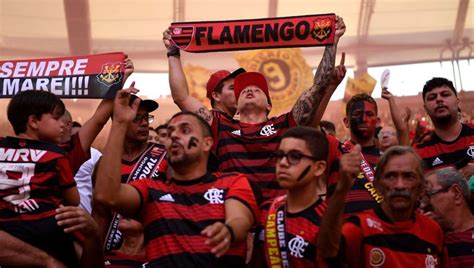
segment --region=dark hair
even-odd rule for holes
[[[219,82],[219,83],[215,88],[213,91],[214,92],[221,93],[223,89],[224,86],[224,80],[228,80],[226,79],[223,80],[223,81]],[[211,105],[214,109],[216,104],[216,103],[211,93],[211,99],[210,97]]]
[[[371,103],[373,103],[375,106],[375,110],[376,114],[378,114],[378,110],[376,101],[369,95],[365,93],[361,93],[361,94],[354,95],[348,102],[346,106],[346,116],[348,116],[349,117],[353,111],[353,108],[354,104],[360,101],[365,101]]]
[[[313,128],[309,127],[298,126],[291,128],[283,135],[282,140],[286,138],[294,138],[304,140],[309,151],[311,152],[312,156],[320,160],[327,160],[329,151],[329,143],[327,139],[325,134]]]
[[[457,93],[455,88],[454,87],[453,83],[449,80],[445,78],[439,77],[435,77],[426,82],[423,88],[422,94],[423,100],[424,101],[427,93],[435,88],[446,86],[450,88],[454,93],[457,97]]]
[[[43,114],[56,112],[62,116],[65,111],[65,106],[61,99],[57,96],[47,91],[30,90],[20,92],[13,97],[10,101],[7,108],[7,113],[8,119],[13,128],[16,135],[23,133],[26,131],[29,116],[33,115],[40,119]]]
[[[182,111],[175,114],[171,117],[170,121],[176,117],[179,116],[184,115],[188,115],[192,116],[197,119],[198,122],[200,126],[204,137],[212,137],[212,131],[210,126],[209,123],[202,118],[196,114],[192,112],[186,111]]]
[[[323,120],[320,122],[320,126],[325,129],[325,130],[334,132],[334,133],[336,132],[336,128],[334,123],[333,123],[329,121]]]
[[[72,122],[72,126],[73,128],[76,127],[82,127],[82,126],[79,122],[75,121]]]
[[[155,128],[155,130],[157,133],[159,129],[167,129],[168,124],[166,123],[164,124],[162,124]]]
[[[396,145],[392,146],[385,151],[377,163],[375,170],[375,181],[379,180],[383,174],[386,165],[390,159],[394,156],[401,156],[407,154],[411,154],[416,158],[417,164],[416,172],[421,182],[423,178],[423,163],[421,159],[411,146],[405,146]]]

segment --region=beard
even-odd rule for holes
[[[174,169],[180,169],[180,168],[188,166],[193,163],[197,161],[197,156],[195,156],[187,154],[183,154],[176,156],[174,156],[170,154],[167,155],[167,160],[170,166]]]
[[[445,125],[449,124],[457,119],[457,114],[455,115],[454,116],[451,112],[450,114],[436,117],[437,116],[430,116],[432,120],[435,125]]]

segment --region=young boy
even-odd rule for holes
[[[284,135],[279,146],[279,150],[275,153],[276,163],[276,177],[280,187],[287,190],[287,195],[277,197],[262,204],[261,231],[256,233],[258,237],[255,250],[261,252],[254,252],[252,263],[253,267],[293,267],[317,267],[316,256],[316,245],[320,222],[325,209],[326,204],[318,193],[318,184],[325,179],[326,164],[328,157],[328,140],[324,134],[312,128],[306,127],[294,127],[287,131]]]
[[[79,204],[79,196],[69,162],[65,155],[65,151],[55,144],[59,144],[63,131],[64,124],[60,119],[66,109],[63,103],[57,96],[49,92],[32,90],[20,92],[11,99],[7,109],[8,119],[14,130],[16,137],[10,137],[0,138],[0,229],[44,251],[62,262],[68,267],[77,267],[78,262],[73,245],[73,240],[71,236],[65,233],[62,227],[58,226],[55,216],[60,204],[76,206]]]

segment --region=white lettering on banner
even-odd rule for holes
[[[59,96],[80,95],[88,96],[89,92],[89,76],[79,76],[77,77],[54,77],[48,78],[26,79],[21,79],[17,78],[11,79],[3,79],[2,91],[0,93],[1,95],[6,96],[11,96],[16,94],[20,91],[33,90],[42,90],[46,91],[50,90],[54,94]]]
[[[17,193],[2,197],[4,200],[14,205],[15,205],[15,210],[20,213],[29,211],[33,211],[39,207],[35,200],[30,200],[30,183],[31,179],[34,175],[35,163],[0,163],[0,190],[6,190],[17,189]]]
[[[84,75],[89,59],[85,58],[81,58],[77,59],[67,59],[59,61],[55,60],[45,61],[36,61],[38,62],[30,61],[2,62],[0,68],[0,78],[11,78],[40,77],[44,77],[54,75],[60,76],[69,75]]]

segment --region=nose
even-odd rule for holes
[[[395,183],[394,188],[398,190],[405,190],[407,188],[406,181],[400,176],[398,176],[395,180],[394,185]]]

